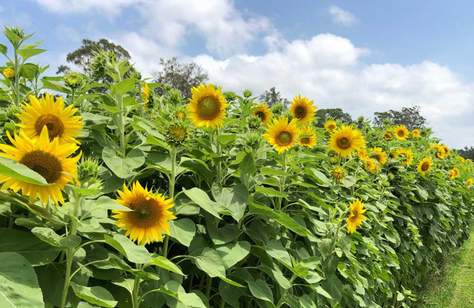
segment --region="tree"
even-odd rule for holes
[[[268,104],[270,107],[278,103],[282,103],[284,105],[288,105],[288,103],[289,103],[287,99],[282,97],[279,91],[277,91],[276,87],[271,87],[271,88],[267,90],[261,95],[260,94],[260,99]]]
[[[200,66],[193,62],[187,63],[179,63],[176,57],[168,59],[160,59],[160,63],[162,67],[161,71],[156,74],[156,81],[162,85],[174,88],[180,91],[184,98],[191,98],[191,89],[208,80],[208,76]]]
[[[71,63],[80,67],[85,71],[83,72],[88,72],[90,69],[91,62],[96,55],[101,51],[107,51],[113,53],[117,60],[130,59],[130,55],[128,51],[121,46],[108,41],[107,39],[102,38],[101,40],[95,41],[87,39],[82,39],[82,45],[77,49],[67,54],[66,59],[68,63]],[[59,65],[57,73],[62,73],[66,72],[70,70],[68,66],[64,65]]]
[[[321,127],[323,126],[327,119],[332,119],[341,121],[345,123],[350,123],[353,121],[350,115],[342,110],[341,108],[330,108],[326,109],[319,109],[316,114],[318,119],[317,125]]]
[[[395,125],[404,125],[411,130],[415,128],[423,128],[425,124],[426,120],[420,113],[420,109],[419,106],[415,106],[411,107],[402,107],[401,111],[391,110],[384,112],[375,112],[374,122],[376,126]]]
[[[474,162],[474,147],[469,147],[465,146],[464,148],[459,150],[459,154],[463,157],[467,159],[473,160]]]

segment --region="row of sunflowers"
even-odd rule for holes
[[[318,127],[314,101],[297,95],[287,107],[282,103],[270,106],[256,99],[248,89],[241,96],[210,84],[194,86],[190,99],[185,98],[177,90],[143,79],[129,62],[100,51],[93,60],[95,71],[86,73],[69,72],[62,76],[44,76],[45,68],[30,62],[30,58],[44,51],[34,44],[25,44],[30,38],[17,28],[6,28],[4,33],[11,46],[0,45],[0,52],[8,59],[3,68],[0,119],[4,137],[0,149],[0,259],[0,292],[11,307],[409,307],[419,303],[418,292],[452,249],[460,246],[466,238],[474,212],[474,165],[444,145],[426,128],[407,129],[404,125],[375,127],[363,118],[351,124],[328,118],[322,127]]]

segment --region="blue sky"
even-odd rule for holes
[[[185,61],[194,61],[203,66],[213,81],[230,90],[242,90],[249,87],[257,94],[274,85],[287,97],[299,94],[307,95],[321,108],[342,107],[354,116],[371,116],[373,112],[406,106],[418,105],[438,136],[451,146],[474,145],[474,66],[470,64],[474,49],[472,12],[474,5],[471,1],[381,1],[371,0],[349,1],[309,1],[194,0],[19,0],[0,2],[0,19],[3,25],[18,25],[35,34],[49,52],[38,60],[53,67],[64,62],[66,53],[79,46],[82,38],[98,39],[104,37],[122,45],[131,53],[136,66],[148,75],[159,69],[159,58],[176,55]]]

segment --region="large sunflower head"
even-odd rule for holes
[[[332,119],[328,119],[324,124],[324,128],[329,132],[331,132],[337,128],[337,124],[335,120]]]
[[[398,140],[405,140],[408,138],[409,134],[409,132],[405,125],[399,125],[394,128],[395,135]]]
[[[227,105],[227,102],[220,88],[217,88],[213,85],[205,85],[203,84],[196,87],[192,88],[192,96],[188,106],[189,117],[197,127],[204,127],[213,128],[222,126],[224,122]]]
[[[424,157],[419,163],[417,167],[418,172],[423,176],[424,176],[431,170],[433,163],[433,161],[431,157]]]
[[[342,126],[337,129],[331,134],[329,142],[329,148],[338,154],[342,157],[346,157],[350,155],[355,151],[365,147],[365,139],[360,131],[349,126]]]
[[[47,128],[50,139],[58,138],[61,143],[78,142],[74,139],[78,136],[83,126],[81,117],[77,115],[77,110],[73,105],[65,106],[62,97],[56,97],[46,94],[39,98],[32,96],[29,97],[29,103],[24,105],[22,110],[18,116],[20,122],[19,126],[24,133],[31,138],[37,137],[41,134],[43,127]]]
[[[163,234],[170,234],[170,229],[169,222],[177,217],[169,210],[173,207],[173,200],[165,198],[161,195],[153,193],[146,188],[143,188],[137,180],[130,190],[125,184],[122,190],[118,192],[119,197],[117,201],[131,210],[129,211],[113,210],[113,217],[118,220],[116,223],[118,227],[124,230],[126,234],[131,240],[136,241],[139,245],[143,245],[154,242],[159,242],[163,240]]]
[[[290,107],[290,111],[293,117],[300,122],[309,123],[313,121],[315,116],[316,111],[316,107],[314,106],[313,101],[312,101],[305,97],[301,96],[296,96],[293,100]]]
[[[367,211],[364,207],[363,203],[359,200],[356,200],[349,204],[350,210],[349,216],[347,219],[346,224],[348,232],[349,233],[354,233],[356,230],[362,223],[366,218],[363,214]]]
[[[455,179],[455,178],[459,177],[460,173],[458,168],[454,167],[450,170],[449,170],[448,174],[448,178],[451,180]]]
[[[274,148],[278,153],[282,153],[296,145],[298,141],[298,129],[295,121],[293,120],[289,122],[287,118],[280,118],[272,121],[267,128],[266,132],[263,136]]]
[[[260,119],[262,123],[266,123],[270,120],[272,113],[270,109],[267,104],[261,103],[263,104],[259,104],[252,109],[252,114]]]
[[[416,128],[412,130],[411,135],[414,138],[420,138],[421,136],[421,130],[417,128]]]
[[[401,163],[407,166],[409,166],[412,164],[413,160],[413,152],[408,148],[396,148],[392,153],[393,158],[398,159],[399,159]]]
[[[25,165],[39,174],[46,180],[49,185],[42,186],[25,182],[6,176],[0,176],[0,180],[3,184],[4,189],[8,188],[16,192],[21,191],[22,194],[28,196],[33,199],[39,198],[43,204],[47,204],[50,199],[56,204],[64,202],[62,191],[66,184],[72,181],[77,175],[77,162],[81,155],[70,157],[78,148],[77,144],[71,143],[61,144],[57,138],[51,141],[49,137],[47,128],[45,127],[38,138],[30,138],[23,132],[13,138],[7,133],[12,145],[0,144],[1,156],[18,162]]]
[[[381,166],[385,165],[387,161],[387,155],[385,151],[381,148],[379,147],[375,147],[371,149],[371,152],[370,157],[376,159]]]
[[[312,148],[316,145],[317,140],[316,139],[316,134],[313,128],[309,126],[308,126],[301,128],[299,131],[299,143],[300,145],[305,147]]]

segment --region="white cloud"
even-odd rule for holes
[[[103,12],[107,14],[116,15],[124,8],[133,4],[137,4],[141,2],[141,0],[36,0],[40,5],[51,11],[58,13],[83,13],[91,10],[95,10]]]
[[[362,60],[367,50],[356,47],[347,39],[329,34],[320,34],[306,41],[299,40],[286,43],[283,47],[259,56],[241,54],[220,60],[208,55],[199,55],[193,59],[208,71],[211,80],[230,90],[240,91],[246,88],[252,89],[258,94],[275,85],[285,97],[290,98],[298,94],[308,95],[321,108],[329,108],[340,107],[349,112],[355,117],[361,115],[372,118],[373,112],[391,109],[399,109],[403,106],[419,105],[423,114],[434,128],[437,135],[448,141],[452,146],[461,146],[467,144],[474,144],[474,137],[470,134],[465,134],[466,126],[472,126],[469,121],[474,115],[474,86],[463,82],[448,68],[429,61],[407,66],[396,64],[365,64]]]
[[[332,17],[333,21],[338,24],[345,26],[350,26],[354,24],[358,21],[356,17],[350,12],[343,9],[337,6],[332,6],[329,8],[329,12]]]

